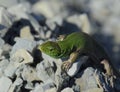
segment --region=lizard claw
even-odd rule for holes
[[[66,61],[62,64],[61,69],[64,71],[68,71],[72,65],[72,64],[70,61]]]

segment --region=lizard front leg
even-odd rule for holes
[[[66,61],[64,61],[61,67],[62,70],[67,71],[69,70],[72,65],[76,60],[78,58],[79,52],[77,51],[75,52],[74,52],[70,54],[70,58]]]

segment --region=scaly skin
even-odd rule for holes
[[[99,70],[101,68],[102,64],[104,64],[104,68],[106,69],[106,72],[108,76],[113,76],[113,70],[116,74],[120,75],[120,74],[117,74],[120,72],[118,72],[110,61],[108,56],[107,55],[105,51],[100,45],[97,41],[95,41],[92,37],[85,33],[81,32],[75,32],[71,34],[70,34],[64,39],[62,41],[58,41],[54,42],[50,41],[44,43],[38,46],[38,49],[42,51],[44,53],[52,57],[56,58],[60,58],[69,56],[69,59],[62,64],[62,69],[66,71],[67,71],[76,60],[79,56],[83,55],[87,55],[92,59],[93,63],[96,67],[99,67]],[[104,60],[109,63],[103,63],[104,62]],[[109,64],[110,65],[105,65],[105,64]],[[110,67],[105,67],[108,66]]]

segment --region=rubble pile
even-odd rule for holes
[[[99,2],[91,0],[89,3],[85,3],[89,0],[82,1],[76,0],[74,4],[72,3],[74,0],[65,1],[55,0],[24,0],[1,0],[0,3],[0,92],[105,92],[113,92],[113,88],[109,84],[109,80],[105,79],[104,74],[90,66],[78,71],[78,73],[74,76],[65,75],[61,70],[61,66],[63,61],[62,59],[55,59],[44,54],[37,49],[37,45],[38,45],[48,40],[56,40],[59,35],[64,34],[68,34],[77,31],[83,31],[94,36],[99,42],[100,38],[105,40],[100,41],[105,48],[106,45],[108,52],[113,53],[113,58],[118,64],[119,58],[120,47],[119,36],[119,28],[118,24],[120,24],[118,20],[118,14],[119,16],[117,9],[115,12],[112,8],[106,8],[103,12],[102,10],[108,3],[108,7],[110,2],[106,2],[103,0],[99,1],[100,5],[98,6],[95,5]],[[115,87],[118,90],[120,90],[120,79],[117,80]],[[111,35],[115,37],[112,41],[111,43],[106,43]],[[114,4],[115,9],[120,5],[115,6]],[[98,14],[98,9],[101,14]],[[104,7],[101,6],[103,2]],[[88,10],[84,8],[87,6]],[[112,50],[108,50],[112,47]],[[114,29],[115,33],[112,32]],[[106,16],[109,15],[109,18]],[[100,35],[104,34],[104,36]],[[120,3],[115,2],[118,4]],[[108,19],[108,21],[105,20]],[[107,36],[107,38],[104,37]]]

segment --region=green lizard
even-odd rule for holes
[[[71,34],[70,34],[63,39],[62,41],[58,41],[54,42],[52,41],[48,41],[38,46],[38,49],[42,51],[44,53],[52,57],[56,58],[60,58],[69,56],[69,59],[67,61],[63,62],[62,67],[62,69],[66,71],[69,70],[69,69],[79,56],[86,55],[88,55],[92,60],[93,64],[97,67],[98,66],[99,68],[99,66],[101,67],[103,63],[104,65],[104,67],[106,71],[106,74],[109,76],[113,76],[113,75],[114,70],[116,73],[116,69],[115,68],[110,61],[108,56],[102,46],[90,36],[87,34],[83,32],[75,32]],[[117,73],[119,73],[118,71]]]

